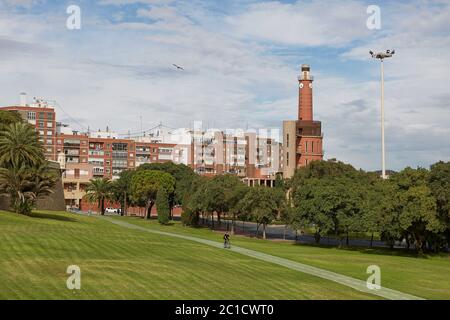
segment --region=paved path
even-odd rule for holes
[[[376,295],[386,299],[395,300],[421,300],[422,298],[383,287],[378,290],[372,290],[368,289],[365,281],[360,280],[304,264],[252,250],[236,246],[232,246],[230,251],[245,255],[256,259],[280,265],[291,269],[332,281],[336,282],[362,292]],[[160,235],[178,238],[195,242],[200,243],[225,250],[222,243],[191,236],[154,230],[132,224],[109,217],[100,216],[100,218],[104,219],[114,224],[131,229],[138,230]]]

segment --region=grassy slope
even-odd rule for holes
[[[120,227],[93,217],[86,217],[63,213],[39,213],[31,217],[19,216],[12,213],[0,212],[0,299],[57,299],[61,298],[78,299],[369,299],[376,298],[334,283],[227,251],[169,237],[163,237]],[[79,292],[66,289],[66,268],[73,264],[80,266],[82,275],[82,288]],[[213,235],[206,231],[192,230],[206,237]],[[174,226],[165,228],[181,232],[182,227]],[[254,245],[265,251],[258,240],[253,240]],[[277,244],[268,244],[269,250]],[[252,240],[244,240],[250,245]],[[153,223],[148,226],[158,227]],[[284,245],[279,244],[281,251]]]
[[[231,240],[234,245],[256,250],[300,262],[364,280],[367,279],[366,268],[370,265],[378,265],[381,269],[382,286],[430,299],[450,299],[450,255],[417,257],[400,252],[392,252],[387,250],[373,249],[344,249],[298,245],[288,242],[276,242],[236,236]],[[199,237],[221,241],[221,234],[204,229],[187,228],[177,224],[165,227],[159,225],[154,221],[146,221],[134,218],[117,218],[152,228],[181,233],[188,233]]]

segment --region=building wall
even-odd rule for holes
[[[283,166],[283,176],[286,178],[291,178],[294,174],[297,167],[297,152],[296,148],[297,146],[296,125],[296,121],[283,121],[283,151],[284,155],[283,160],[284,161]]]
[[[24,120],[34,126],[39,135],[39,139],[43,145],[46,158],[49,160],[57,161],[57,155],[55,146],[56,126],[56,114],[53,108],[48,107],[45,103],[33,104],[35,105],[2,107],[3,110],[17,110]]]

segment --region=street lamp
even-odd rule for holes
[[[384,109],[384,59],[392,57],[395,53],[395,50],[386,50],[386,52],[375,53],[372,51],[369,52],[373,59],[379,59],[381,63],[381,133],[382,155],[382,178],[387,179],[386,171],[385,158],[385,126],[384,122],[385,118]]]

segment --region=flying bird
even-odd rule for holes
[[[184,68],[179,66],[175,64],[172,64],[173,66],[180,70],[186,70]]]

